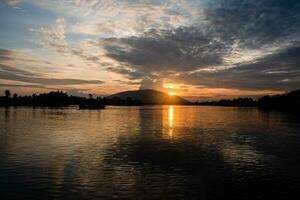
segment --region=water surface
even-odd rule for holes
[[[104,110],[79,110],[75,108],[55,109],[27,108],[0,108],[0,195],[9,199],[15,198],[38,199],[50,198],[55,199],[89,199],[93,198],[102,199],[223,199],[227,197],[231,199],[300,199],[300,120],[299,115],[276,112],[261,111],[255,108],[239,108],[180,106],[146,106],[144,107],[109,107]]]

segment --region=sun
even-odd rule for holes
[[[176,92],[168,92],[168,95],[172,96],[176,95]]]

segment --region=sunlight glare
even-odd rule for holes
[[[169,137],[173,137],[173,133],[174,117],[174,110],[172,105],[170,105],[168,109],[169,126],[169,131],[168,133]]]
[[[168,92],[168,95],[172,96],[176,95],[176,92]]]

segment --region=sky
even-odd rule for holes
[[[155,89],[168,92],[174,92],[181,96],[191,100],[206,100],[241,97],[257,97],[268,94],[276,94],[300,88],[300,0],[147,0],[0,0],[0,91],[7,89],[22,95],[45,92],[53,90],[63,90],[73,95],[85,95],[90,93],[98,95],[108,95],[126,90],[147,89]]]

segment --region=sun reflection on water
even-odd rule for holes
[[[169,136],[172,137],[173,133],[174,119],[174,109],[172,105],[170,105],[168,109],[169,126]]]

